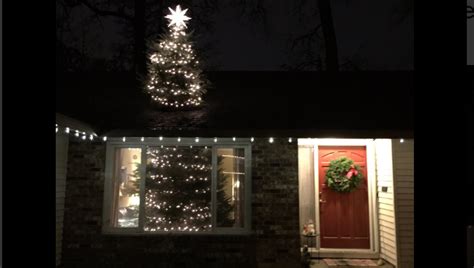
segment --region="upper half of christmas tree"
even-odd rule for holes
[[[202,95],[206,92],[205,88],[206,82],[202,75],[202,71],[199,66],[199,61],[196,56],[192,46],[190,36],[186,31],[186,23],[190,18],[185,15],[187,9],[184,10],[178,5],[175,10],[169,8],[171,13],[165,17],[170,20],[167,32],[162,36],[159,41],[151,44],[150,49],[148,69],[148,75],[146,83],[146,90],[151,96],[152,100],[164,107],[175,108],[187,108],[200,106],[202,103]]]

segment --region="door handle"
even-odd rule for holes
[[[323,195],[322,197],[323,192],[321,192],[319,193],[320,197],[319,202],[322,203],[326,203],[325,199],[324,201],[323,199]]]

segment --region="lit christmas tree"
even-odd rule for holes
[[[211,175],[212,167],[211,162],[212,150],[205,147],[149,147],[147,151],[147,163],[145,205],[145,231],[174,231],[193,232],[210,230],[212,226],[211,201]],[[230,217],[233,210],[230,200],[222,191],[223,184],[217,184],[217,199],[219,205],[217,208],[218,226],[228,226],[233,222]]]
[[[199,62],[193,50],[191,41],[185,31],[186,23],[190,18],[185,15],[187,9],[184,10],[178,5],[175,10],[169,9],[172,13],[165,17],[170,19],[169,30],[166,34],[162,36],[160,41],[152,44],[149,57],[150,61],[148,65],[148,77],[146,83],[146,90],[151,96],[152,100],[163,107],[178,108],[183,108],[196,107],[202,104],[202,95],[207,91],[204,89],[206,82],[201,73],[199,66]]]

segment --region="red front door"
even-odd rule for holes
[[[318,158],[319,168],[320,214],[320,222],[321,248],[349,248],[366,249],[370,248],[369,216],[368,211],[368,198],[367,175],[366,152],[365,146],[319,146]],[[349,193],[341,193],[335,192],[325,186],[325,175],[331,161],[344,156],[353,160],[355,164],[359,165],[362,169],[364,178],[357,189]]]

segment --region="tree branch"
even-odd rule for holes
[[[123,19],[130,21],[134,21],[134,17],[129,15],[125,13],[124,8],[120,8],[115,11],[105,10],[100,9],[93,5],[87,0],[79,0],[80,4],[81,3],[98,15],[103,16],[111,16]]]

